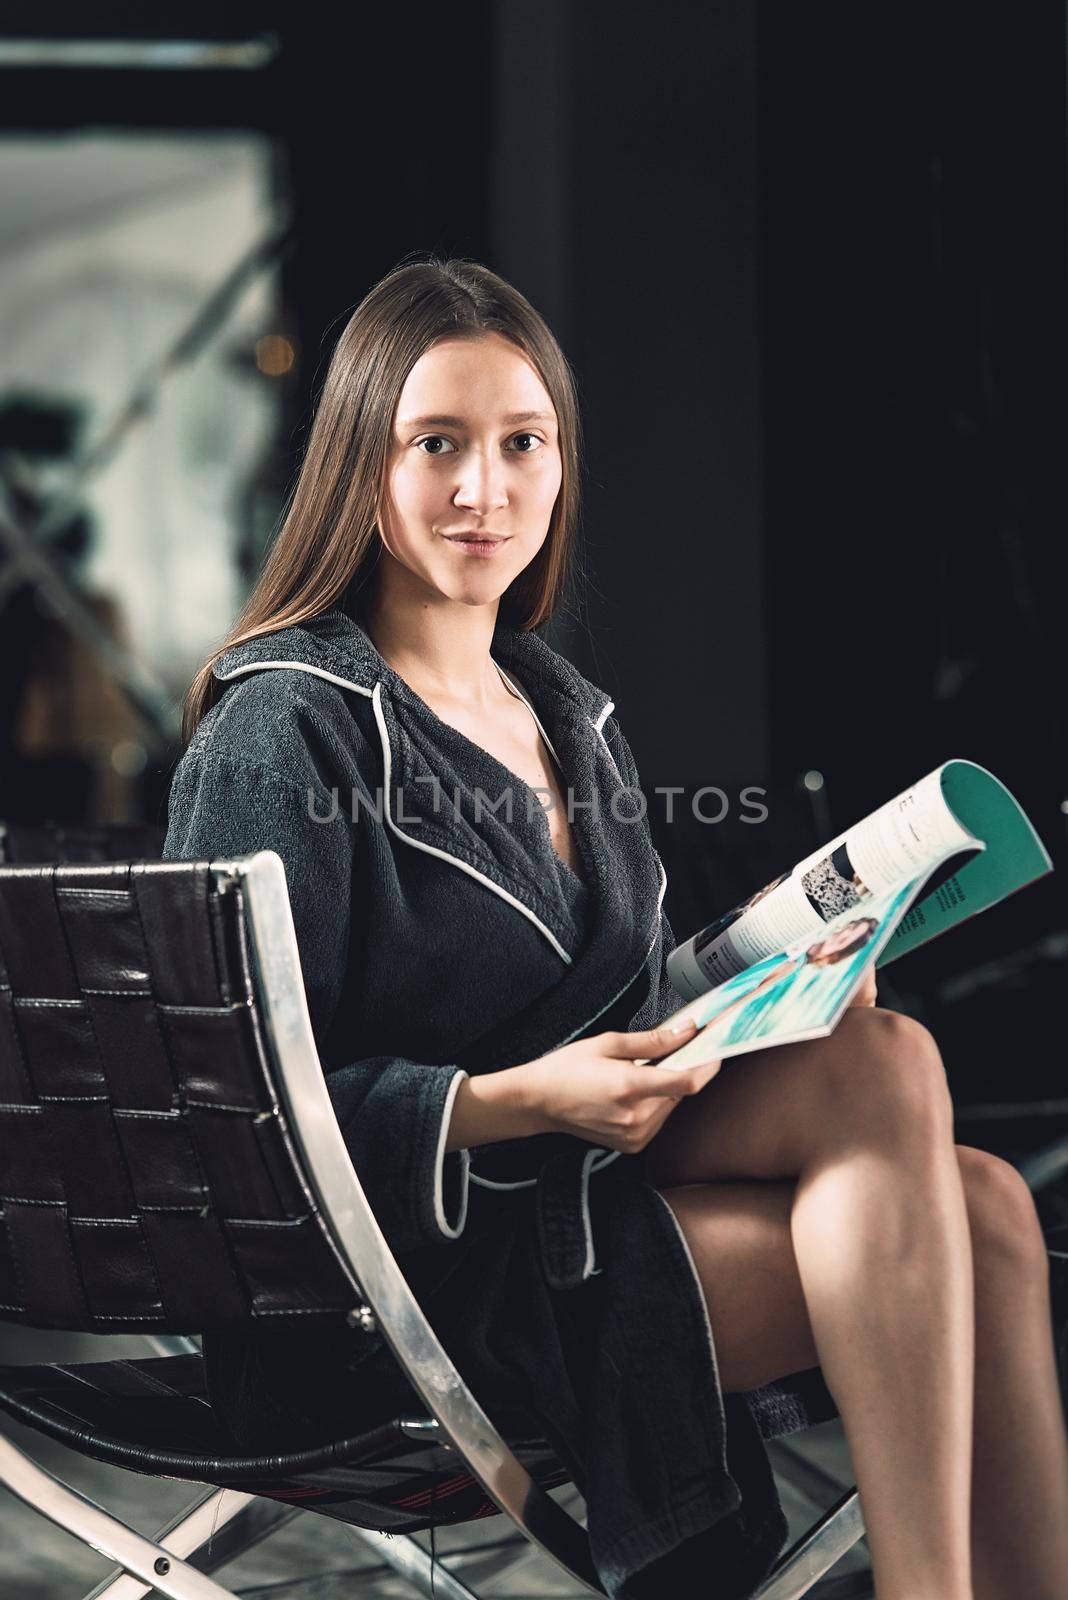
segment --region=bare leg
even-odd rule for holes
[[[820,1365],[793,1248],[790,1220],[796,1188],[793,1182],[760,1181],[698,1184],[661,1191],[681,1225],[700,1277],[713,1333],[720,1384],[725,1393],[750,1391],[787,1375]]]
[[[1047,1253],[1033,1201],[1021,1176],[1005,1163],[969,1147],[958,1147],[957,1154],[965,1184],[975,1263],[976,1369],[972,1519],[972,1553],[976,1600],[1057,1600],[1068,1592],[1068,1443],[1053,1351]]]
[[[1019,1595],[1048,1600],[1063,1593],[1068,1565],[1068,1443],[1052,1351],[1047,1259],[1032,1198],[1013,1169],[985,1153],[958,1146],[955,1151],[964,1187],[974,1257],[976,1337],[974,1461],[971,1519],[975,1592],[979,1600],[1016,1600]],[[706,1261],[705,1281],[725,1388],[749,1388],[818,1361],[785,1222],[792,1205],[793,1185],[715,1182],[669,1193],[697,1259]],[[733,1106],[707,1093],[671,1123],[675,1150],[650,1149],[652,1174],[676,1164],[676,1176],[690,1182],[728,1146],[737,1154],[738,1128],[732,1117],[745,1110],[744,1097]],[[747,1057],[749,1066],[774,1055]]]
[[[930,1035],[911,1020],[876,1007],[849,1011],[830,1038],[751,1054],[727,1065],[718,1078],[666,1124],[645,1152],[649,1180],[664,1191],[683,1228],[693,1222],[692,1201],[680,1201],[677,1185],[757,1178],[796,1178],[791,1218],[792,1243],[820,1366],[841,1412],[863,1505],[879,1600],[972,1600],[969,1515],[972,1443],[974,1314],[971,1246],[963,1188],[952,1138],[952,1112],[939,1055]]]
[[[955,1149],[965,1191],[975,1266],[976,1350],[975,1417],[971,1522],[975,1600],[1060,1600],[1068,1571],[1068,1440],[1052,1351],[1047,1257],[1031,1195],[1017,1173],[1002,1160],[959,1144]],[[820,1364],[794,1254],[790,1221],[796,1185],[766,1180],[747,1183],[717,1181],[664,1191],[686,1234],[702,1282],[714,1332],[721,1384],[726,1392],[744,1391]]]

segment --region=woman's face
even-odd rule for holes
[[[492,333],[472,338],[443,339],[426,352],[410,371],[397,404],[380,527],[383,545],[379,576],[388,582],[411,579],[442,596],[469,605],[492,604],[535,556],[545,540],[561,483],[562,469],[555,409],[536,370],[520,350],[502,335]],[[459,532],[495,534],[500,542],[478,555],[448,537]]]
[[[809,960],[826,960],[843,954],[852,946],[867,943],[871,931],[866,929],[864,939],[859,938],[861,931],[854,922],[844,926],[832,934],[827,936],[809,949]]]

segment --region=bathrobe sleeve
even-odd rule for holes
[[[192,742],[176,769],[170,794],[165,859],[202,860],[243,855],[262,849],[276,851],[284,865],[313,1029],[321,1049],[342,992],[354,913],[351,889],[355,830],[343,805],[328,822],[332,802],[309,751],[306,771],[300,771],[301,745],[292,737],[265,752],[270,730],[250,726],[243,741],[229,716],[224,739]],[[352,1061],[327,1074],[327,1085],[352,1162],[377,1219],[394,1254],[461,1237],[467,1216],[469,1151],[444,1152],[453,1101],[466,1072],[458,1066],[381,1055]],[[264,755],[275,755],[279,766],[265,764]]]

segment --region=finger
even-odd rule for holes
[[[656,1070],[667,1079],[676,1092],[682,1096],[692,1095],[700,1092],[711,1079],[718,1074],[722,1065],[722,1058],[710,1057],[707,1061],[695,1064],[689,1064],[685,1067],[673,1068],[669,1059],[659,1065]]]
[[[684,1062],[675,1063],[673,1052],[652,1060],[643,1058],[632,1063],[637,1067],[655,1067],[660,1073],[669,1072],[676,1074],[676,1083],[686,1071],[704,1075],[704,1081],[722,1066],[722,1059],[709,1054],[704,1061],[694,1062],[688,1059]]]
[[[655,1058],[671,1052],[693,1037],[696,1027],[696,1017],[676,1017],[654,1029],[619,1033],[609,1041],[610,1054],[622,1059]]]
[[[877,987],[875,974],[873,970],[869,970],[858,987],[850,1003],[851,1005],[874,1006],[877,1000]]]
[[[719,1070],[721,1062],[718,1058],[707,1062],[668,1071],[663,1065],[635,1063],[627,1092],[627,1098],[632,1100],[653,1097],[677,1098],[698,1092]]]

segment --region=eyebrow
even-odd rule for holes
[[[427,415],[400,420],[399,426],[406,428],[429,426],[434,425],[461,428],[466,425],[466,419],[451,415]],[[501,419],[506,423],[515,424],[531,421],[554,421],[553,413],[541,411],[527,411],[508,414]]]

